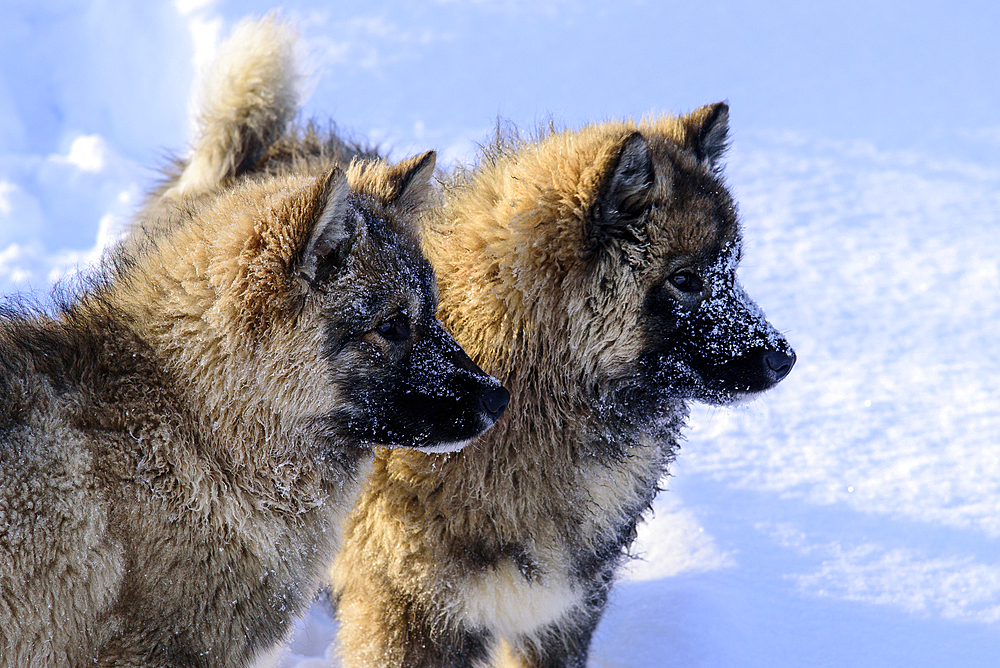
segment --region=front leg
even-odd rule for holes
[[[342,668],[475,668],[486,666],[492,644],[492,635],[488,631],[466,628],[426,599],[419,599],[384,582],[379,586],[368,587],[357,578],[340,593],[335,602],[336,616],[339,623],[338,643]]]
[[[605,609],[611,585],[611,580],[609,576],[593,583],[584,605],[575,609],[556,622],[548,625],[529,635],[522,636],[509,645],[505,640],[500,643],[494,665],[498,668],[586,668],[592,638]]]

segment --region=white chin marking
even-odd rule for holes
[[[722,403],[720,405],[729,407],[744,406],[752,403],[759,399],[767,390],[760,390],[762,391],[748,392],[743,392],[730,396]]]
[[[475,438],[465,439],[466,440],[448,442],[425,446],[410,446],[415,450],[426,453],[433,453],[435,454],[457,452],[472,442]]]

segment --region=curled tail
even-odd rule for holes
[[[166,197],[195,195],[207,191],[252,168],[264,153],[283,133],[298,110],[300,77],[295,50],[297,32],[291,25],[271,14],[263,18],[245,19],[237,24],[229,38],[223,43],[202,85],[196,128],[192,141],[191,154],[177,180],[166,193]]]

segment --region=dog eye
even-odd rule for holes
[[[375,330],[380,336],[389,341],[394,342],[401,342],[410,339],[410,327],[408,319],[402,315],[396,315],[388,319],[384,320],[376,326]]]
[[[695,274],[689,271],[681,271],[669,276],[670,283],[679,290],[686,293],[697,293],[702,291],[704,287],[702,280]]]

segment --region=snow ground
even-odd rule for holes
[[[1000,316],[1000,47],[992,37],[1000,10],[984,3],[945,10],[931,3],[756,4],[753,13],[732,2],[609,5],[559,0],[341,4],[288,2],[284,13],[300,21],[314,75],[307,110],[403,155],[437,147],[445,162],[471,158],[499,113],[528,127],[549,117],[571,125],[608,116],[692,108],[707,101],[730,99],[734,142],[726,173],[741,205],[746,237],[742,282],[795,347],[800,359],[789,378],[769,394],[744,408],[696,408],[681,456],[636,549],[643,557],[617,589],[594,646],[593,665],[603,668],[659,666],[1000,666]],[[270,8],[263,2],[64,0],[34,3],[12,0],[0,43],[0,291],[45,290],[54,280],[93,260],[132,210],[169,150],[183,150],[193,73],[234,19]],[[302,623],[281,664],[325,666],[333,625],[318,607]]]

